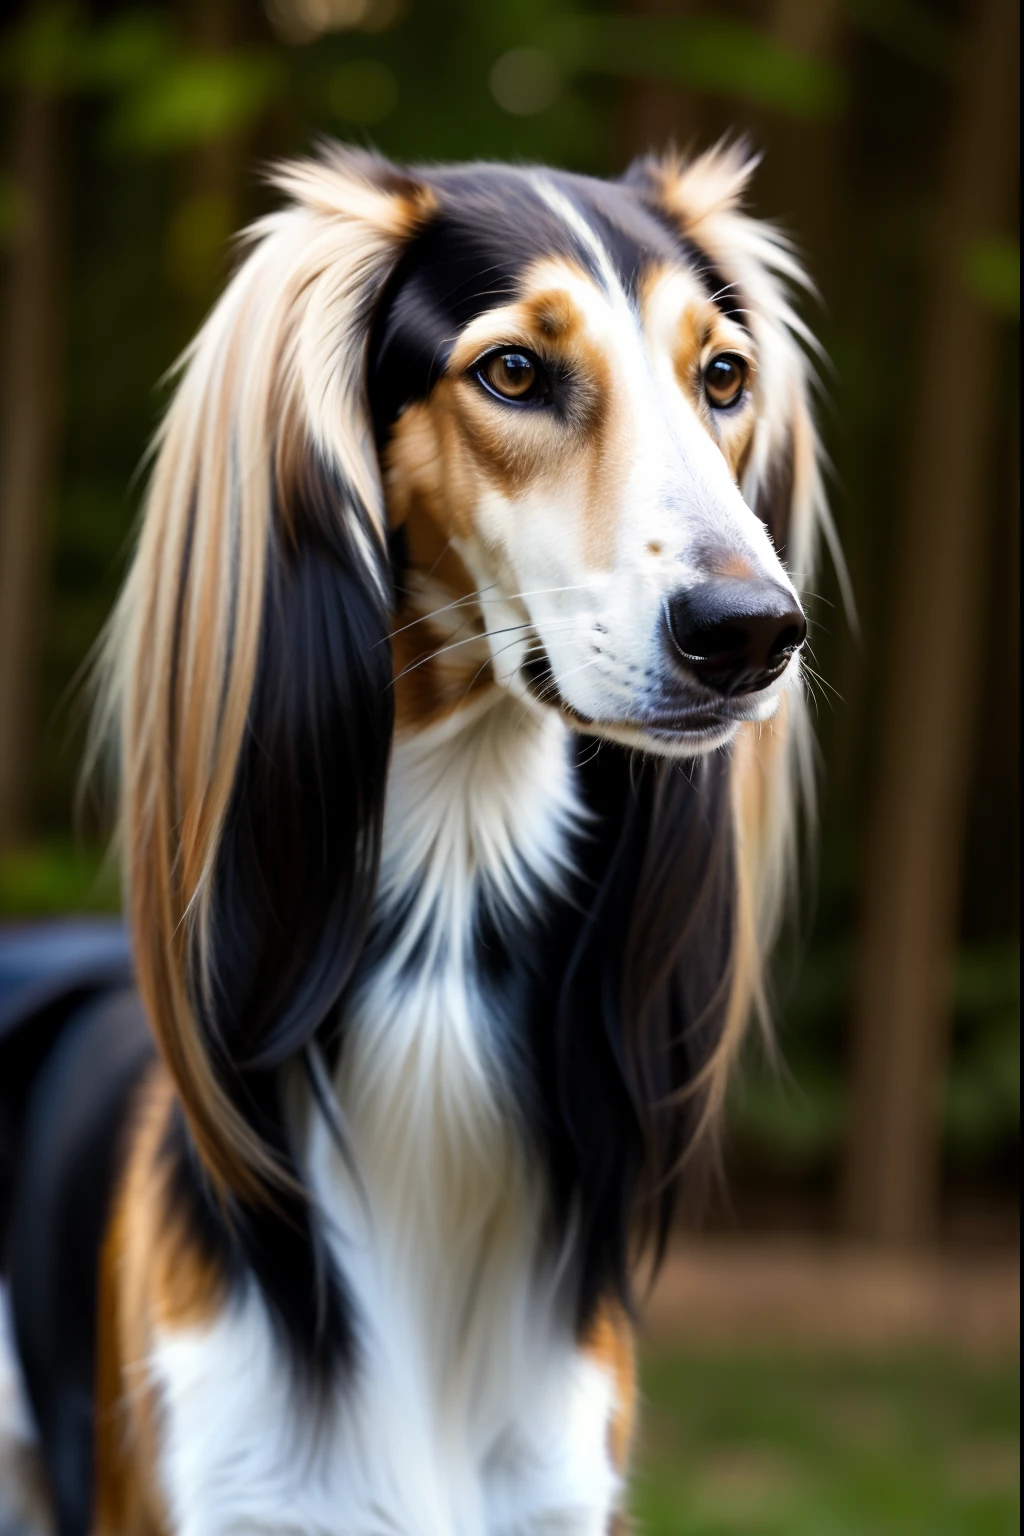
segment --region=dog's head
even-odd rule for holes
[[[393,714],[412,729],[481,687],[518,690],[529,704],[558,710],[579,729],[664,755],[694,755],[771,716],[795,681],[805,629],[797,585],[807,564],[817,475],[806,366],[783,285],[800,274],[782,242],[737,206],[751,166],[728,148],[694,162],[645,162],[618,183],[502,166],[405,172],[369,156],[338,152],[288,168],[277,178],[290,203],[255,227],[246,259],[184,360],[182,381],[162,429],[139,548],[108,642],[112,706],[120,721],[125,854],[140,985],[206,1164],[224,1186],[249,1195],[280,1172],[256,1084],[310,1040],[341,995],[362,945],[375,887]]]
[[[690,756],[728,740],[741,720],[767,720],[795,678],[806,627],[797,590],[781,559],[791,532],[792,460],[809,431],[804,410],[804,369],[767,262],[786,266],[785,252],[734,207],[749,167],[727,152],[689,167],[641,165],[621,184],[535,170],[477,167],[431,173],[432,216],[407,244],[376,308],[369,342],[367,395],[384,469],[388,516],[409,532],[415,582],[426,579],[424,551],[446,551],[450,584],[431,583],[432,598],[460,598],[458,647],[468,646],[466,603],[474,596],[489,649],[488,677],[554,704],[579,728],[656,752]]]

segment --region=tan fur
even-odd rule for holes
[[[144,1373],[156,1326],[183,1326],[211,1319],[224,1296],[223,1279],[195,1252],[183,1226],[170,1206],[160,1152],[175,1097],[170,1079],[163,1067],[156,1067],[137,1094],[130,1146],[101,1253],[96,1408],[96,1536],[160,1536],[168,1528],[156,1484],[156,1463],[159,1440],[159,1408]]]
[[[722,143],[692,161],[673,154],[648,163],[648,171],[662,206],[740,293],[757,354],[740,328],[723,319],[713,349],[739,352],[748,362],[755,411],[732,414],[721,447],[749,505],[758,506],[760,487],[778,456],[792,455],[791,501],[785,511],[787,563],[799,587],[806,586],[812,573],[818,529],[825,530],[839,565],[841,583],[846,575],[828,514],[819,466],[821,453],[810,409],[811,371],[799,341],[814,349],[813,337],[791,307],[790,290],[809,286],[785,239],[772,227],[741,212],[742,199],[757,162],[742,146]],[[709,1090],[704,1122],[710,1125],[723,1103],[729,1077],[752,1010],[768,1025],[762,968],[781,919],[795,854],[799,800],[812,789],[805,702],[800,692],[787,694],[770,726],[743,726],[733,748],[733,787],[737,885],[737,932],[729,1010],[722,1038],[698,1085]]]
[[[119,725],[127,892],[140,988],[166,1064],[147,1085],[103,1254],[98,1375],[97,1532],[158,1536],[163,1518],[153,1478],[159,1407],[134,1383],[155,1329],[209,1319],[223,1299],[222,1278],[201,1261],[168,1207],[158,1149],[177,1092],[202,1159],[220,1189],[264,1199],[281,1173],[219,1087],[194,1017],[185,977],[189,942],[201,956],[200,986],[211,987],[217,951],[210,910],[211,877],[243,741],[255,678],[269,537],[292,538],[300,511],[293,492],[311,446],[345,471],[382,537],[386,520],[405,529],[411,568],[392,626],[397,730],[418,731],[495,684],[474,578],[457,547],[478,537],[478,510],[491,492],[512,500],[528,486],[582,486],[582,560],[590,571],[610,568],[619,533],[615,493],[629,456],[627,400],[599,324],[603,297],[590,277],[571,262],[547,260],[526,273],[516,301],[478,317],[457,340],[445,377],[398,421],[379,473],[363,405],[361,316],[433,199],[409,176],[376,182],[357,160],[339,160],[282,171],[278,182],[295,204],[257,226],[250,256],[185,358],[181,383],[161,433],[138,551],[108,639],[109,711]],[[738,210],[751,165],[736,152],[719,149],[688,165],[673,159],[651,169],[664,209],[738,287],[751,307],[750,334],[726,319],[687,272],[658,269],[640,293],[644,323],[712,436],[752,506],[776,454],[791,450],[793,467],[787,556],[800,582],[810,574],[815,524],[824,516],[816,436],[808,405],[809,373],[784,285],[801,277],[784,244]],[[704,1126],[716,1119],[750,1011],[763,1008],[762,962],[779,912],[794,824],[802,705],[794,695],[768,727],[742,726],[733,748],[737,897],[736,942],[725,1031],[693,1093],[704,1093]],[[496,346],[522,346],[573,367],[578,401],[569,434],[535,413],[503,413],[465,374],[477,357]],[[626,1317],[601,1311],[584,1344],[617,1383],[609,1449],[618,1468],[626,1465],[636,1409],[634,1344]],[[700,379],[709,358],[720,350],[738,351],[750,362],[751,403],[722,421],[704,410]],[[717,569],[740,578],[751,574],[739,557]]]
[[[190,942],[199,955],[201,990],[210,992],[217,952],[210,921],[211,876],[244,734],[256,669],[274,485],[287,538],[295,463],[312,448],[339,465],[383,533],[380,488],[362,401],[361,352],[353,346],[357,315],[394,260],[399,243],[431,206],[406,177],[392,192],[374,185],[360,160],[340,158],[288,168],[277,179],[296,205],[261,222],[250,237],[254,248],[184,359],[181,383],[161,430],[138,550],[106,643],[108,694],[104,718],[119,721],[123,855],[139,985],[162,1052],[179,1090],[198,1149],[216,1182],[254,1199],[281,1176],[274,1161],[219,1088],[194,1018],[184,976]]]
[[[613,1377],[614,1385],[614,1407],[609,1426],[609,1452],[616,1471],[625,1474],[636,1425],[637,1409],[636,1353],[634,1330],[626,1314],[617,1306],[607,1304],[600,1309],[583,1342],[583,1350]]]
[[[456,342],[446,380],[400,421],[388,459],[388,513],[398,521],[416,504],[447,536],[474,534],[473,516],[486,482],[514,497],[528,480],[543,478],[557,449],[558,475],[585,474],[589,487],[584,556],[591,569],[605,564],[615,537],[607,521],[617,460],[629,447],[616,436],[614,362],[587,333],[585,290],[596,291],[590,278],[570,262],[548,259],[526,274],[519,302],[481,315]],[[641,285],[640,304],[646,330],[655,346],[667,330],[675,375],[738,481],[763,474],[772,454],[793,449],[793,474],[788,544],[799,578],[807,579],[815,525],[823,512],[816,437],[808,406],[807,368],[792,333],[803,334],[778,278],[800,281],[802,274],[774,232],[739,213],[740,200],[755,163],[735,148],[721,146],[689,164],[671,156],[652,168],[666,211],[709,251],[725,276],[757,301],[758,312],[746,315],[754,336],[723,314],[688,271],[654,267]],[[726,1030],[699,1086],[708,1089],[707,1123],[720,1111],[730,1070],[752,1006],[764,1013],[762,959],[779,912],[795,815],[801,722],[794,740],[787,702],[769,728],[744,727],[733,751],[738,890],[736,947]],[[574,444],[523,434],[521,418],[500,416],[460,376],[489,345],[518,345],[570,362],[589,383],[593,399]],[[747,361],[750,403],[736,412],[711,413],[703,402],[702,369],[720,351],[738,352]],[[433,719],[443,697],[433,678],[403,715],[407,721]],[[750,573],[741,558],[721,565],[720,574],[742,578]],[[453,600],[466,594],[457,582],[450,587]]]
[[[709,220],[739,208],[759,158],[749,153],[743,145],[723,141],[692,160],[673,151],[652,162],[652,173],[660,191],[664,207],[681,222],[688,233],[695,236],[703,230]]]
[[[654,267],[641,286],[641,310],[647,332],[656,344],[668,344],[676,380],[710,437],[720,449],[735,479],[739,481],[739,468],[748,449],[755,428],[756,410],[753,397],[757,379],[757,357],[748,333],[722,312],[690,274],[674,268]],[[741,407],[725,412],[715,412],[707,405],[702,375],[711,359],[723,351],[740,355],[747,364],[751,398]]]
[[[594,570],[610,563],[615,531],[609,520],[614,497],[609,494],[623,446],[610,422],[615,407],[614,380],[609,355],[587,325],[586,310],[605,304],[590,275],[566,259],[544,259],[525,272],[521,301],[489,311],[468,326],[457,341],[448,367],[453,388],[447,399],[451,427],[445,441],[447,470],[454,471],[456,484],[467,489],[471,509],[480,500],[481,480],[512,499],[546,477],[583,476],[589,487],[585,525],[585,559]],[[535,415],[503,413],[462,375],[488,347],[518,345],[536,352],[543,359],[572,369],[575,401],[573,429],[568,442],[564,429]],[[471,531],[464,518],[461,531]]]
[[[821,454],[809,406],[813,374],[801,343],[813,354],[817,348],[814,337],[792,307],[791,292],[811,286],[785,237],[770,224],[744,215],[741,204],[758,159],[742,146],[723,142],[691,162],[673,154],[649,162],[648,170],[665,212],[678,221],[681,230],[705,251],[727,282],[736,284],[757,349],[756,401],[759,421],[756,439],[737,456],[736,469],[747,500],[756,505],[758,484],[766,474],[773,454],[791,431],[803,446],[796,465],[787,549],[788,563],[799,583],[806,584],[812,570],[817,532],[824,531],[837,564],[845,600],[852,611],[845,568],[828,511],[819,468]],[[747,356],[745,347],[734,348]]]
[[[393,620],[392,639],[396,727],[399,732],[425,728],[495,685],[486,642],[483,637],[473,581],[444,530],[441,499],[422,476],[421,449],[431,426],[423,426],[426,407],[413,406],[405,413],[394,432],[387,456],[387,483],[396,490],[389,498],[389,514],[404,530],[410,570]]]

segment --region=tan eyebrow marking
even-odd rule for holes
[[[527,323],[533,325],[541,335],[552,341],[565,342],[577,336],[583,325],[583,317],[564,289],[552,289],[526,298],[522,306]]]
[[[708,337],[708,327],[689,305],[680,316],[672,353],[673,368],[680,386],[689,394],[693,391],[695,370]]]
[[[475,318],[456,339],[446,369],[449,376],[461,373],[489,346],[531,347],[539,338],[561,340],[582,330],[585,324],[584,308],[574,294],[587,289],[595,295],[601,295],[592,275],[567,258],[544,257],[523,274],[520,298],[513,302],[485,312]]]
[[[737,485],[740,481],[751,450],[756,412],[743,408],[731,416],[719,414],[713,422],[702,398],[701,367],[718,351],[737,352],[747,363],[752,384],[757,375],[757,358],[752,335],[719,311],[694,273],[684,266],[663,264],[646,272],[640,286],[641,313],[645,331],[653,350],[668,358],[676,383],[692,406],[701,424],[723,456]]]

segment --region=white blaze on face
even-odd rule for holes
[[[559,694],[576,712],[599,724],[628,726],[655,708],[671,669],[662,619],[668,599],[715,573],[734,571],[793,590],[761,522],[742,499],[710,413],[699,394],[699,373],[708,356],[729,346],[753,358],[750,336],[714,310],[696,276],[680,269],[657,277],[635,305],[626,294],[595,234],[567,200],[550,188],[545,200],[566,218],[593,258],[598,278],[560,259],[542,263],[530,274],[526,294],[558,292],[575,317],[570,364],[593,404],[590,423],[579,429],[538,412],[486,402],[532,471],[515,484],[485,482],[474,509],[473,536],[455,542],[482,590],[496,673],[513,687],[530,642],[520,625],[528,619],[543,646]],[[460,353],[479,343],[501,341],[504,316],[500,309],[483,315],[460,340]],[[680,339],[695,312],[708,337],[685,362],[694,376],[681,378]],[[772,712],[784,685],[780,682],[747,710],[758,718]],[[738,430],[731,419],[722,432]],[[515,343],[514,325],[505,338]]]

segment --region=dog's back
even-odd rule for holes
[[[46,1482],[59,1536],[90,1530],[98,1258],[131,1090],[154,1051],[132,980],[128,945],[119,923],[71,922],[0,932],[0,1357],[0,1536],[39,1529],[47,1516],[42,1484]]]

